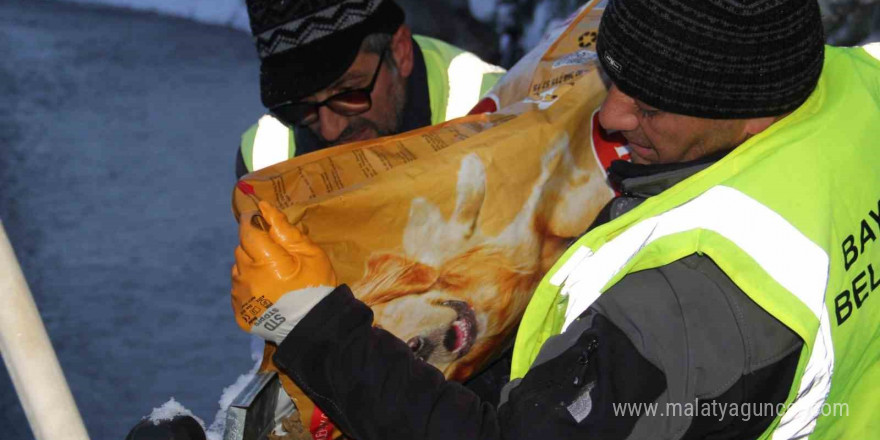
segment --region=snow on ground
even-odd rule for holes
[[[229,203],[234,181],[234,155],[242,132],[259,117],[258,66],[250,35],[232,29],[111,8],[34,0],[0,0],[0,151],[0,213],[92,439],[123,439],[130,428],[171,397],[209,423],[213,419],[223,390],[253,367],[249,336],[236,326],[230,309],[230,268],[238,234]],[[0,369],[0,439],[24,440],[33,438],[4,367]]]
[[[468,1],[473,11],[491,22],[494,12],[501,0],[395,0],[406,12],[406,20],[416,33],[433,36],[471,51],[491,62],[495,62],[499,59],[498,48],[498,36],[494,33],[492,24],[482,24],[469,12]],[[99,4],[142,11],[147,11],[175,17],[191,19],[198,22],[228,26],[250,33],[245,0],[61,0],[68,3]]]
[[[237,29],[248,31],[249,27],[247,13],[244,0],[62,0],[70,2],[88,4],[102,4],[142,11],[154,12],[166,15],[190,19],[203,23],[230,26]]]
[[[248,338],[235,324],[230,310],[229,273],[238,232],[229,208],[234,175],[234,156],[241,133],[260,116],[257,57],[249,34],[234,29],[99,5],[39,0],[0,0],[0,146],[0,216],[13,244],[92,439],[121,439],[133,425],[171,397],[208,423],[218,411],[218,399],[231,400],[240,375],[252,369]],[[467,41],[479,52],[478,29],[466,20],[434,19],[454,12],[437,3],[420,7],[421,0],[405,0],[410,19],[424,28]],[[33,438],[4,368],[0,375],[0,439],[21,440]],[[233,12],[234,1],[210,0],[211,4],[228,5],[206,12],[207,0],[182,9],[209,21],[242,27],[244,16]],[[164,13],[184,2],[140,1]]]

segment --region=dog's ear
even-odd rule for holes
[[[456,187],[456,204],[448,223],[444,218],[440,209],[425,198],[420,197],[413,200],[410,209],[409,220],[404,232],[403,244],[406,255],[429,265],[437,265],[465,249],[465,242],[471,238],[475,230],[486,192],[486,174],[482,162],[476,154],[469,154],[462,159]]]
[[[442,235],[446,232],[446,224],[439,208],[423,197],[416,197],[411,203],[407,225],[404,230],[403,239],[404,252],[407,256],[430,263],[437,263],[440,259],[430,257],[437,252],[436,248],[441,242]],[[451,236],[449,240],[455,240]]]
[[[541,161],[541,172],[533,184],[529,196],[516,216],[496,238],[495,243],[509,247],[513,254],[526,255],[536,255],[544,219],[540,212],[545,203],[548,189],[555,175],[565,166],[566,154],[570,146],[569,136],[563,131],[556,137],[551,146],[543,155]]]
[[[476,225],[485,196],[486,188],[486,172],[482,162],[476,154],[472,153],[463,158],[458,176],[456,205],[450,223],[456,224],[460,230],[463,239],[471,236]]]
[[[387,302],[398,297],[426,292],[436,281],[438,277],[438,272],[429,266],[416,262],[395,254],[381,254],[370,258],[367,264],[367,272],[363,278],[352,285],[352,289],[362,302],[370,306]]]

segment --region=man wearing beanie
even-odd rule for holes
[[[257,332],[280,345],[274,359],[351,439],[503,439],[829,439],[872,438],[880,427],[880,394],[880,214],[880,46],[837,48],[824,46],[817,0],[610,0],[600,25],[597,54],[612,84],[598,119],[605,129],[618,131],[629,140],[633,161],[613,163],[610,174],[622,195],[610,202],[600,219],[551,269],[535,292],[519,328],[513,355],[511,378],[495,408],[413,356],[406,344],[372,326],[372,311],[353,297],[346,285],[337,286],[331,267],[314,263],[319,251],[269,206],[260,206],[278,233],[273,240],[242,221],[242,252],[237,252],[233,293],[240,301],[260,286],[241,273],[259,274],[260,282],[283,294],[278,303],[306,302],[296,283],[259,268],[262,254],[301,247],[282,255],[308,267],[309,278],[324,286],[307,290],[316,300],[296,310],[286,330]]]
[[[413,35],[404,21],[404,11],[392,0],[313,0],[303,1],[247,0],[248,13],[260,60],[260,78],[261,100],[269,112],[242,135],[236,168],[237,177],[289,158],[330,146],[408,131],[465,115],[503,73],[503,69],[484,62],[474,55],[435,39]]]

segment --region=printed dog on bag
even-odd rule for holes
[[[355,295],[371,307],[375,314],[374,324],[406,341],[416,356],[438,367],[449,378],[462,381],[475,373],[512,334],[537,284],[548,267],[589,224],[598,209],[584,198],[594,193],[595,185],[604,185],[604,177],[577,168],[570,152],[568,137],[563,134],[543,158],[541,175],[535,183],[527,200],[511,223],[499,235],[490,237],[483,235],[478,225],[487,187],[485,167],[476,154],[467,155],[462,160],[458,175],[456,205],[447,221],[438,207],[421,197],[412,200],[407,227],[403,231],[403,252],[382,251],[373,254],[367,259],[365,276],[351,286]]]

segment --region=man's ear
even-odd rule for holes
[[[414,59],[412,34],[410,29],[406,24],[402,24],[393,35],[390,46],[391,54],[398,69],[399,74],[403,78],[408,78],[413,69]]]
[[[748,119],[745,126],[745,131],[750,137],[759,134],[770,126],[777,121],[783,118],[785,115],[780,116],[773,116],[756,118]]]

